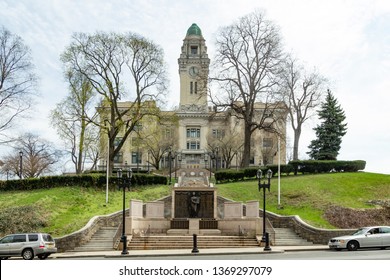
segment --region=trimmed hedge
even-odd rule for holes
[[[364,170],[366,165],[366,161],[360,160],[351,161],[333,160],[299,160],[295,161],[290,161],[289,164],[293,166],[294,174],[300,172],[304,174],[307,173],[316,173],[333,172],[331,171],[338,172],[356,172],[360,170]]]
[[[362,160],[348,161],[326,161],[304,160],[297,161],[292,161],[288,164],[280,165],[280,172],[288,175],[292,173],[296,174],[299,172],[303,174],[331,172],[356,172],[360,170],[364,170],[366,162]],[[221,170],[215,173],[215,177],[217,182],[223,182],[244,180],[246,178],[252,178],[256,177],[257,171],[259,168],[252,167],[241,170]],[[269,165],[262,167],[260,167],[263,173],[263,176],[265,176],[269,168],[272,172],[274,177],[278,172],[278,165]]]
[[[217,182],[228,181],[236,181],[243,180],[246,178],[251,178],[256,177],[259,168],[255,168],[251,167],[252,168],[247,168],[240,170],[221,170],[215,173],[215,177]],[[272,169],[273,175],[277,174],[278,170],[278,165],[266,165],[268,166],[261,167],[262,173],[263,171],[263,176],[266,176],[268,169]],[[280,166],[281,170],[281,174],[282,173],[290,174],[293,170],[293,166],[291,165],[282,165]]]
[[[0,191],[30,190],[39,189],[47,189],[57,187],[71,186],[90,187],[105,189],[106,187],[106,175],[95,175],[91,174],[89,175],[49,176],[45,177],[16,180],[0,181]],[[146,174],[136,174],[138,173],[132,175],[131,182],[132,186],[149,185],[157,184],[166,185],[167,183],[167,178],[163,176],[159,176]],[[109,180],[109,188],[117,188],[118,184],[118,178],[113,176]]]

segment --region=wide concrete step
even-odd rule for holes
[[[87,243],[73,249],[72,252],[77,252],[98,251],[108,251],[113,250],[113,237],[114,237],[117,230],[117,228],[115,227],[102,227],[96,232],[94,234],[91,238]]]
[[[129,243],[128,248],[134,250],[143,250],[164,249],[168,249],[193,248],[193,236],[150,236],[148,237],[133,237]],[[252,238],[235,236],[197,236],[197,248],[223,248],[246,247],[257,247],[259,246],[255,237]]]
[[[292,229],[288,228],[274,228],[275,232],[275,244],[273,245],[280,246],[304,246],[313,245],[313,242],[310,242],[296,234]]]

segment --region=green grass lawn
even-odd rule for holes
[[[271,180],[271,189],[269,193],[267,189],[267,210],[282,215],[298,215],[305,221],[314,226],[326,228],[333,228],[322,216],[328,206],[333,205],[358,209],[375,207],[367,202],[371,200],[379,200],[390,199],[390,175],[359,172],[361,173],[336,173],[312,175],[290,176],[286,176],[281,179],[280,195],[281,203],[284,209],[278,209],[278,182],[276,177]],[[236,201],[242,201],[259,200],[262,208],[262,201],[263,193],[258,191],[258,185],[256,180],[243,182],[223,184],[218,185],[218,194]]]
[[[117,211],[122,210],[122,191],[109,191],[108,203],[106,206],[106,194],[105,190],[99,190],[92,188],[63,187],[63,188],[44,189],[31,191],[9,192],[0,193],[0,209],[19,206],[30,205],[36,206],[48,216],[49,226],[39,230],[50,233],[56,237],[71,233],[83,227],[93,216],[100,215],[110,214]],[[126,192],[126,200],[135,199],[139,199],[145,201],[152,201],[171,194],[168,186],[153,186],[151,187],[137,187],[130,192]],[[130,207],[127,203],[126,207]]]
[[[390,175],[367,173],[339,173],[297,176],[286,176],[281,178],[281,204],[284,209],[278,209],[277,201],[278,191],[277,177],[271,180],[271,192],[267,193],[267,210],[283,215],[298,215],[305,221],[314,226],[328,228],[333,228],[322,216],[328,206],[333,205],[352,208],[371,208],[375,206],[366,203],[370,200],[377,200],[390,199]],[[12,207],[31,205],[39,207],[48,218],[48,226],[39,230],[52,233],[56,237],[68,234],[81,228],[94,216],[113,213],[122,209],[122,191],[109,191],[109,203],[105,206],[105,190],[99,190],[90,188],[64,187],[62,188],[46,189],[30,191],[6,192],[0,193],[0,210]],[[219,195],[237,201],[259,200],[262,208],[262,192],[258,191],[257,180],[222,184],[217,185]],[[155,200],[171,194],[170,186],[150,186],[148,187],[138,187],[126,193],[126,200],[137,199],[145,202]]]

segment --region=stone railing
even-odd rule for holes
[[[68,235],[62,236],[64,237],[55,238],[56,244],[57,249],[58,247],[58,252],[62,252],[66,251],[71,250],[88,242],[91,238],[93,234],[103,226],[119,226],[122,220],[122,211],[119,211],[109,215],[97,216],[94,217],[81,229]]]

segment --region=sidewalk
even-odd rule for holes
[[[84,252],[71,252],[57,253],[50,256],[49,258],[53,259],[76,258],[101,257],[116,258],[114,257],[123,258],[135,257],[156,256],[169,256],[192,255],[222,255],[245,254],[262,254],[279,253],[283,253],[287,251],[302,251],[323,250],[327,250],[330,248],[326,245],[315,245],[311,246],[275,246],[271,247],[271,251],[264,251],[263,247],[245,248],[229,248],[207,249],[198,249],[200,253],[191,253],[192,249],[168,250],[129,250],[129,254],[125,255],[121,255],[121,251],[106,251]]]

